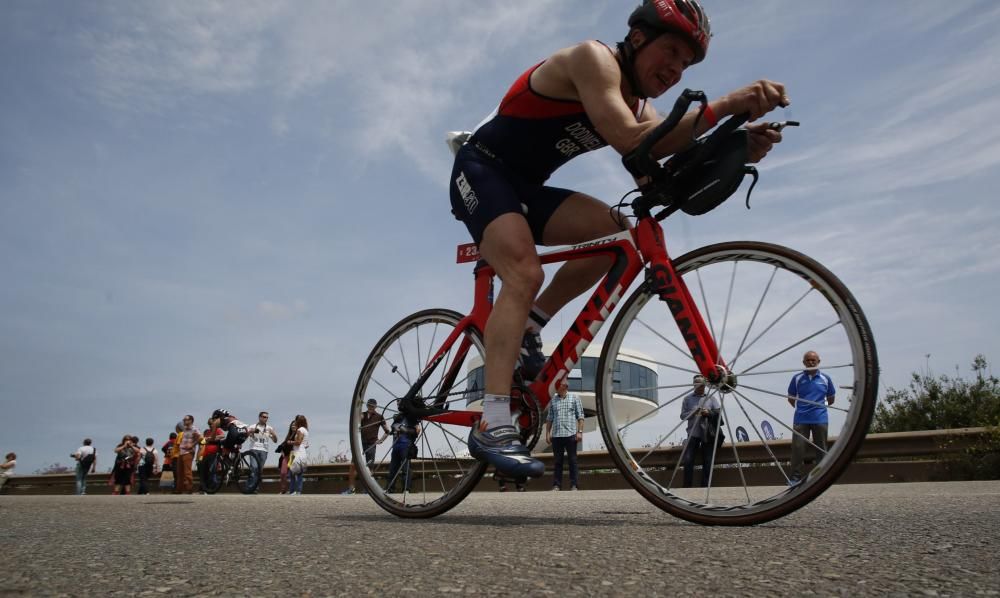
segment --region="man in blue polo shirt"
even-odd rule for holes
[[[816,448],[816,464],[825,456],[827,448],[828,414],[827,405],[833,405],[835,398],[835,387],[831,378],[819,370],[820,357],[815,351],[807,351],[803,358],[804,370],[793,377],[788,387],[788,401],[795,409],[793,423],[793,429],[790,485],[801,481],[805,448],[810,436]]]

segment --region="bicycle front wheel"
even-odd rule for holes
[[[718,401],[721,418],[690,421],[693,430],[701,425],[703,439],[687,430],[689,422],[681,418],[683,399],[693,394],[693,376],[699,372],[670,309],[644,284],[626,302],[610,329],[599,362],[596,383],[598,416],[608,451],[628,482],[657,507],[689,521],[712,525],[753,525],[776,519],[805,506],[837,480],[855,455],[870,425],[876,401],[878,365],[873,335],[857,301],[839,279],[812,258],[780,246],[752,241],[717,244],[693,251],[675,260],[675,270],[684,279],[731,375],[716,384],[708,384],[705,395]],[[813,350],[821,356],[821,371],[831,377],[836,389],[834,403],[826,407],[828,423],[807,430],[797,423],[788,393],[791,378],[803,371],[802,355]],[[804,458],[814,457],[812,466],[803,463]]]
[[[252,451],[248,451],[241,454],[238,461],[236,474],[237,487],[242,494],[252,494],[258,489],[261,479],[261,468],[258,455]]]
[[[421,421],[421,432],[415,441],[417,450],[410,450],[388,437],[380,444],[365,443],[373,429],[382,438],[384,429],[377,423],[361,423],[368,399],[377,400],[377,411],[389,426],[400,411],[400,400],[412,391],[425,406],[445,411],[481,409],[484,356],[484,346],[479,332],[469,327],[453,342],[422,385],[418,382],[421,374],[462,319],[461,314],[447,309],[433,309],[415,313],[398,322],[378,342],[364,364],[352,398],[350,420],[350,437],[353,465],[362,484],[380,507],[400,517],[422,518],[436,516],[454,507],[472,491],[483,475],[486,465],[470,457],[467,444],[470,427],[425,420]]]

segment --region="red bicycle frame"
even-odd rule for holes
[[[574,245],[565,249],[539,255],[542,265],[600,256],[612,257],[613,263],[535,380],[529,385],[541,408],[545,408],[555,392],[558,381],[567,378],[627,290],[646,265],[646,281],[650,287],[668,307],[701,373],[712,382],[717,381],[725,370],[714,341],[683,280],[675,271],[666,249],[662,227],[654,217],[650,216],[640,220],[635,227],[617,234]],[[483,332],[492,310],[492,293],[495,271],[481,260],[475,271],[474,303],[471,312],[461,320],[443,344],[426,365],[411,393],[422,386],[432,372],[450,353],[456,340],[461,336],[462,340],[448,367],[441,386],[447,389],[454,383],[471,344],[466,332],[470,327]],[[425,420],[471,427],[482,415],[479,411],[450,410],[444,413],[424,416]],[[477,260],[479,254],[474,245],[459,246],[459,262]],[[438,407],[446,403],[446,392],[434,402]]]

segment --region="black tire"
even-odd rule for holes
[[[377,343],[364,363],[352,397],[350,417],[350,439],[353,463],[360,483],[381,508],[399,517],[412,518],[428,518],[442,514],[460,503],[475,488],[487,466],[467,456],[468,427],[421,421],[422,432],[417,439],[420,456],[411,462],[412,492],[388,492],[386,485],[391,457],[391,441],[377,445],[374,464],[367,465],[361,439],[361,418],[367,398],[378,400],[378,410],[389,423],[399,411],[401,398],[416,384],[420,371],[430,360],[464,316],[457,312],[445,309],[429,309],[407,316],[391,328]],[[463,337],[469,341],[469,349],[465,358],[459,361],[455,358],[460,341],[456,342],[420,390],[419,396],[426,399],[437,397],[439,408],[448,409],[453,402],[462,410],[482,399],[481,385],[476,387],[477,371],[481,373],[484,350],[481,332],[469,327]],[[449,382],[442,374],[452,367],[462,374]],[[436,401],[428,400],[425,404],[432,406]]]
[[[202,490],[211,495],[217,493],[223,485],[225,474],[225,467],[218,452],[205,457],[202,462],[199,468],[199,472],[202,483]],[[201,467],[207,468],[203,473]]]
[[[598,417],[608,451],[628,482],[654,505],[685,520],[708,525],[754,525],[780,518],[808,504],[836,481],[852,460],[867,433],[877,400],[878,363],[873,334],[859,305],[845,285],[826,268],[805,255],[777,245],[755,242],[734,242],[708,246],[685,254],[674,262],[678,275],[683,276],[718,345],[724,343],[728,321],[749,320],[738,349],[731,355],[720,345],[720,357],[740,376],[726,384],[710,386],[707,394],[719,397],[729,442],[712,450],[712,464],[707,481],[723,475],[742,483],[745,494],[716,489],[718,502],[712,502],[709,489],[685,490],[673,486],[687,442],[679,449],[657,450],[683,425],[676,400],[691,392],[691,372],[697,372],[683,340],[676,342],[669,335],[681,336],[667,307],[643,283],[622,306],[608,333],[598,366],[596,384]],[[787,386],[796,369],[768,371],[780,364],[792,365],[790,351],[809,348],[821,343],[837,371],[832,379],[851,374],[850,394],[846,409],[836,402],[829,407],[831,423],[843,419],[836,442],[823,451],[813,445],[820,462],[797,483],[786,471],[779,455],[784,444],[767,436],[772,424],[766,419],[758,427],[746,406],[754,407],[796,435],[782,419],[788,419]],[[614,367],[619,360],[649,360],[657,372],[655,406],[628,420],[614,413],[636,393],[615,380]],[[761,443],[735,443],[731,420],[740,421],[743,416],[756,433]],[[756,321],[769,319],[771,309],[762,307],[769,293],[777,296],[778,309],[792,304],[750,342],[750,332],[758,333]],[[759,475],[767,465],[766,475],[781,474],[779,487],[749,483],[746,476]],[[715,298],[726,307],[720,335],[710,317],[719,311],[705,308]],[[642,445],[645,437],[625,439],[645,427],[661,433],[658,443]],[[687,389],[665,403],[659,394],[664,388],[683,388]],[[751,293],[735,292],[736,281],[750,280]],[[765,337],[775,345],[763,351],[755,345]],[[765,356],[760,362],[757,357],[738,363],[743,356],[754,353]],[[719,468],[716,458],[729,459],[727,450],[735,457]],[[660,384],[682,375],[678,384]],[[653,358],[645,353],[661,346]],[[733,300],[744,304],[732,310]],[[747,455],[759,455],[756,463]],[[748,361],[755,364],[740,371]]]
[[[237,486],[239,490],[242,494],[252,494],[257,490],[260,484],[261,470],[258,455],[252,451],[248,451],[240,454],[234,475],[236,476]]]

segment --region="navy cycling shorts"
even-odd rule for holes
[[[543,185],[526,181],[499,161],[486,155],[471,145],[466,143],[457,153],[450,184],[450,195],[453,215],[465,224],[477,245],[481,243],[484,231],[493,220],[506,213],[520,213],[526,218],[536,244],[542,245],[544,228],[549,219],[562,202],[575,192],[571,190]]]

